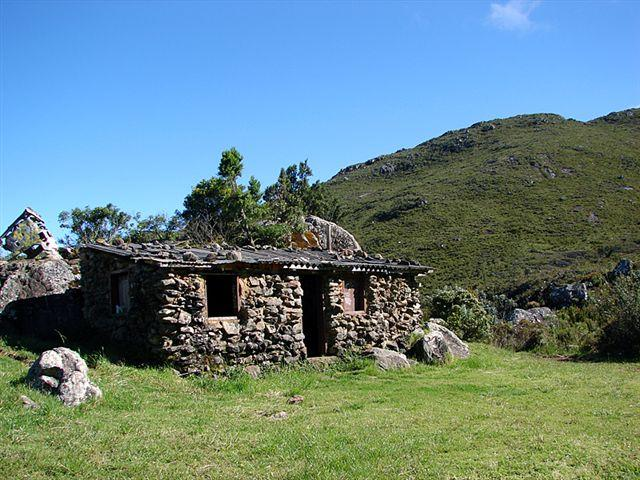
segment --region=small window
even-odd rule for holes
[[[129,309],[130,305],[130,289],[128,273],[117,273],[111,275],[111,300],[112,312],[118,314],[126,313]]]
[[[344,282],[344,311],[348,313],[364,311],[366,306],[365,303],[365,279],[360,277],[358,278],[346,279]]]
[[[237,287],[238,279],[236,275],[211,275],[206,277],[207,316],[210,318],[215,317],[227,317],[236,316],[239,309],[238,286]]]

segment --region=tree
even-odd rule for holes
[[[293,165],[281,170],[277,181],[265,190],[264,199],[274,221],[288,224],[295,232],[304,229],[304,217],[309,214],[313,215],[324,216],[331,208],[326,196],[323,185],[317,181],[311,185],[310,179],[313,174],[307,160]]]
[[[243,168],[243,156],[233,148],[222,153],[218,171],[218,176],[203,180],[198,183],[184,201],[184,209],[180,216],[187,222],[187,234],[192,230],[203,231],[203,222],[209,227],[212,235],[211,241],[223,241],[233,244],[253,244],[255,236],[255,227],[262,218],[264,209],[260,203],[261,195],[259,182],[252,176],[249,181],[249,187],[246,188],[238,182]]]
[[[71,246],[75,246],[86,243],[94,243],[100,240],[111,244],[117,238],[122,238],[126,237],[132,225],[133,217],[110,203],[103,207],[99,207],[91,208],[87,206],[82,209],[76,207],[70,211],[64,211],[59,214],[58,218],[61,227],[71,230],[71,235],[67,235],[64,240],[64,243]]]
[[[180,215],[174,215],[170,217],[164,214],[155,214],[142,219],[137,214],[135,218],[135,223],[128,232],[126,240],[136,243],[142,243],[156,241],[166,241],[177,240],[184,228],[184,224]]]

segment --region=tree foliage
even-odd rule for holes
[[[167,241],[179,239],[184,226],[184,224],[180,216],[169,216],[165,214],[153,214],[142,219],[139,215],[136,215],[134,224],[127,234],[126,239],[132,242],[141,243],[156,241]]]
[[[94,243],[100,241],[111,243],[117,238],[124,238],[130,230],[133,218],[131,215],[121,210],[113,204],[110,203],[102,207],[91,208],[87,206],[83,208],[75,208],[69,211],[64,211],[60,213],[58,219],[61,227],[69,229],[71,233],[65,237],[64,243],[71,246],[86,243]]]
[[[301,231],[304,227],[304,216],[311,214],[323,216],[325,212],[337,212],[336,208],[327,199],[322,185],[318,182],[311,183],[312,172],[306,160],[282,169],[275,183],[267,187],[263,194],[259,181],[251,176],[246,187],[240,183],[243,168],[243,156],[234,148],[222,153],[217,176],[200,181],[185,199],[182,216],[186,223],[186,235],[197,243],[206,243],[216,241],[223,241],[230,244],[269,244],[279,246],[287,245],[292,231]]]
[[[436,291],[429,299],[430,316],[444,319],[447,326],[463,339],[468,340],[478,340],[487,337],[492,322],[492,318],[487,312],[477,296],[470,291],[460,287],[452,287],[446,286]]]
[[[257,179],[250,177],[248,188],[239,183],[243,168],[243,156],[233,148],[222,153],[217,176],[202,180],[194,187],[192,191],[184,200],[184,209],[181,214],[188,226],[187,231],[201,228],[204,221],[210,228],[211,236],[210,241],[224,241],[231,244],[253,244],[255,237],[255,227],[264,216],[263,207],[260,203],[261,193],[261,186]]]
[[[339,206],[328,200],[323,186],[318,182],[311,183],[312,172],[306,160],[282,169],[276,182],[263,192],[259,181],[251,176],[246,184],[241,183],[243,168],[243,156],[234,148],[222,152],[218,166],[217,175],[200,181],[184,199],[183,210],[172,216],[157,214],[143,218],[138,214],[132,215],[111,204],[102,207],[75,209],[60,213],[59,220],[62,227],[71,230],[64,243],[72,246],[100,241],[111,243],[117,238],[138,243],[154,241],[187,240],[192,244],[204,246],[216,242],[223,242],[234,245],[261,244],[288,246],[292,232],[304,230],[304,216],[311,214],[320,216],[335,221],[339,214]]]
[[[304,228],[303,219],[307,214],[323,216],[328,207],[328,203],[322,185],[317,181],[313,184],[309,181],[313,173],[306,160],[297,165],[293,165],[281,170],[276,182],[265,190],[264,200],[274,221],[287,224],[295,231],[299,231]]]

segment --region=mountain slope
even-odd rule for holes
[[[327,183],[328,190],[345,206],[346,214],[341,223],[355,234],[367,250],[393,256],[413,257],[437,269],[428,282],[433,285],[456,283],[499,291],[533,280],[563,275],[567,277],[608,268],[621,256],[640,257],[640,109],[614,113],[585,123],[551,114],[524,115],[474,124],[468,128],[449,132],[422,144],[343,169]]]

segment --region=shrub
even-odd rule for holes
[[[445,287],[436,291],[428,300],[431,316],[443,319],[448,327],[452,330],[461,338],[465,340],[475,340],[487,338],[492,320],[491,316],[487,312],[478,298],[470,291],[460,287]]]
[[[504,294],[488,294],[482,293],[478,296],[487,313],[497,321],[506,321],[513,310],[519,306],[516,301]]]
[[[598,303],[598,310],[603,326],[598,343],[598,350],[603,353],[613,353],[625,356],[640,356],[640,273],[637,272],[626,277],[621,277],[604,290],[604,294]]]
[[[527,351],[539,349],[548,344],[548,328],[543,324],[526,321],[522,321],[516,325],[505,322],[501,322],[492,326],[491,331],[491,343],[502,348],[506,348],[517,351]]]

